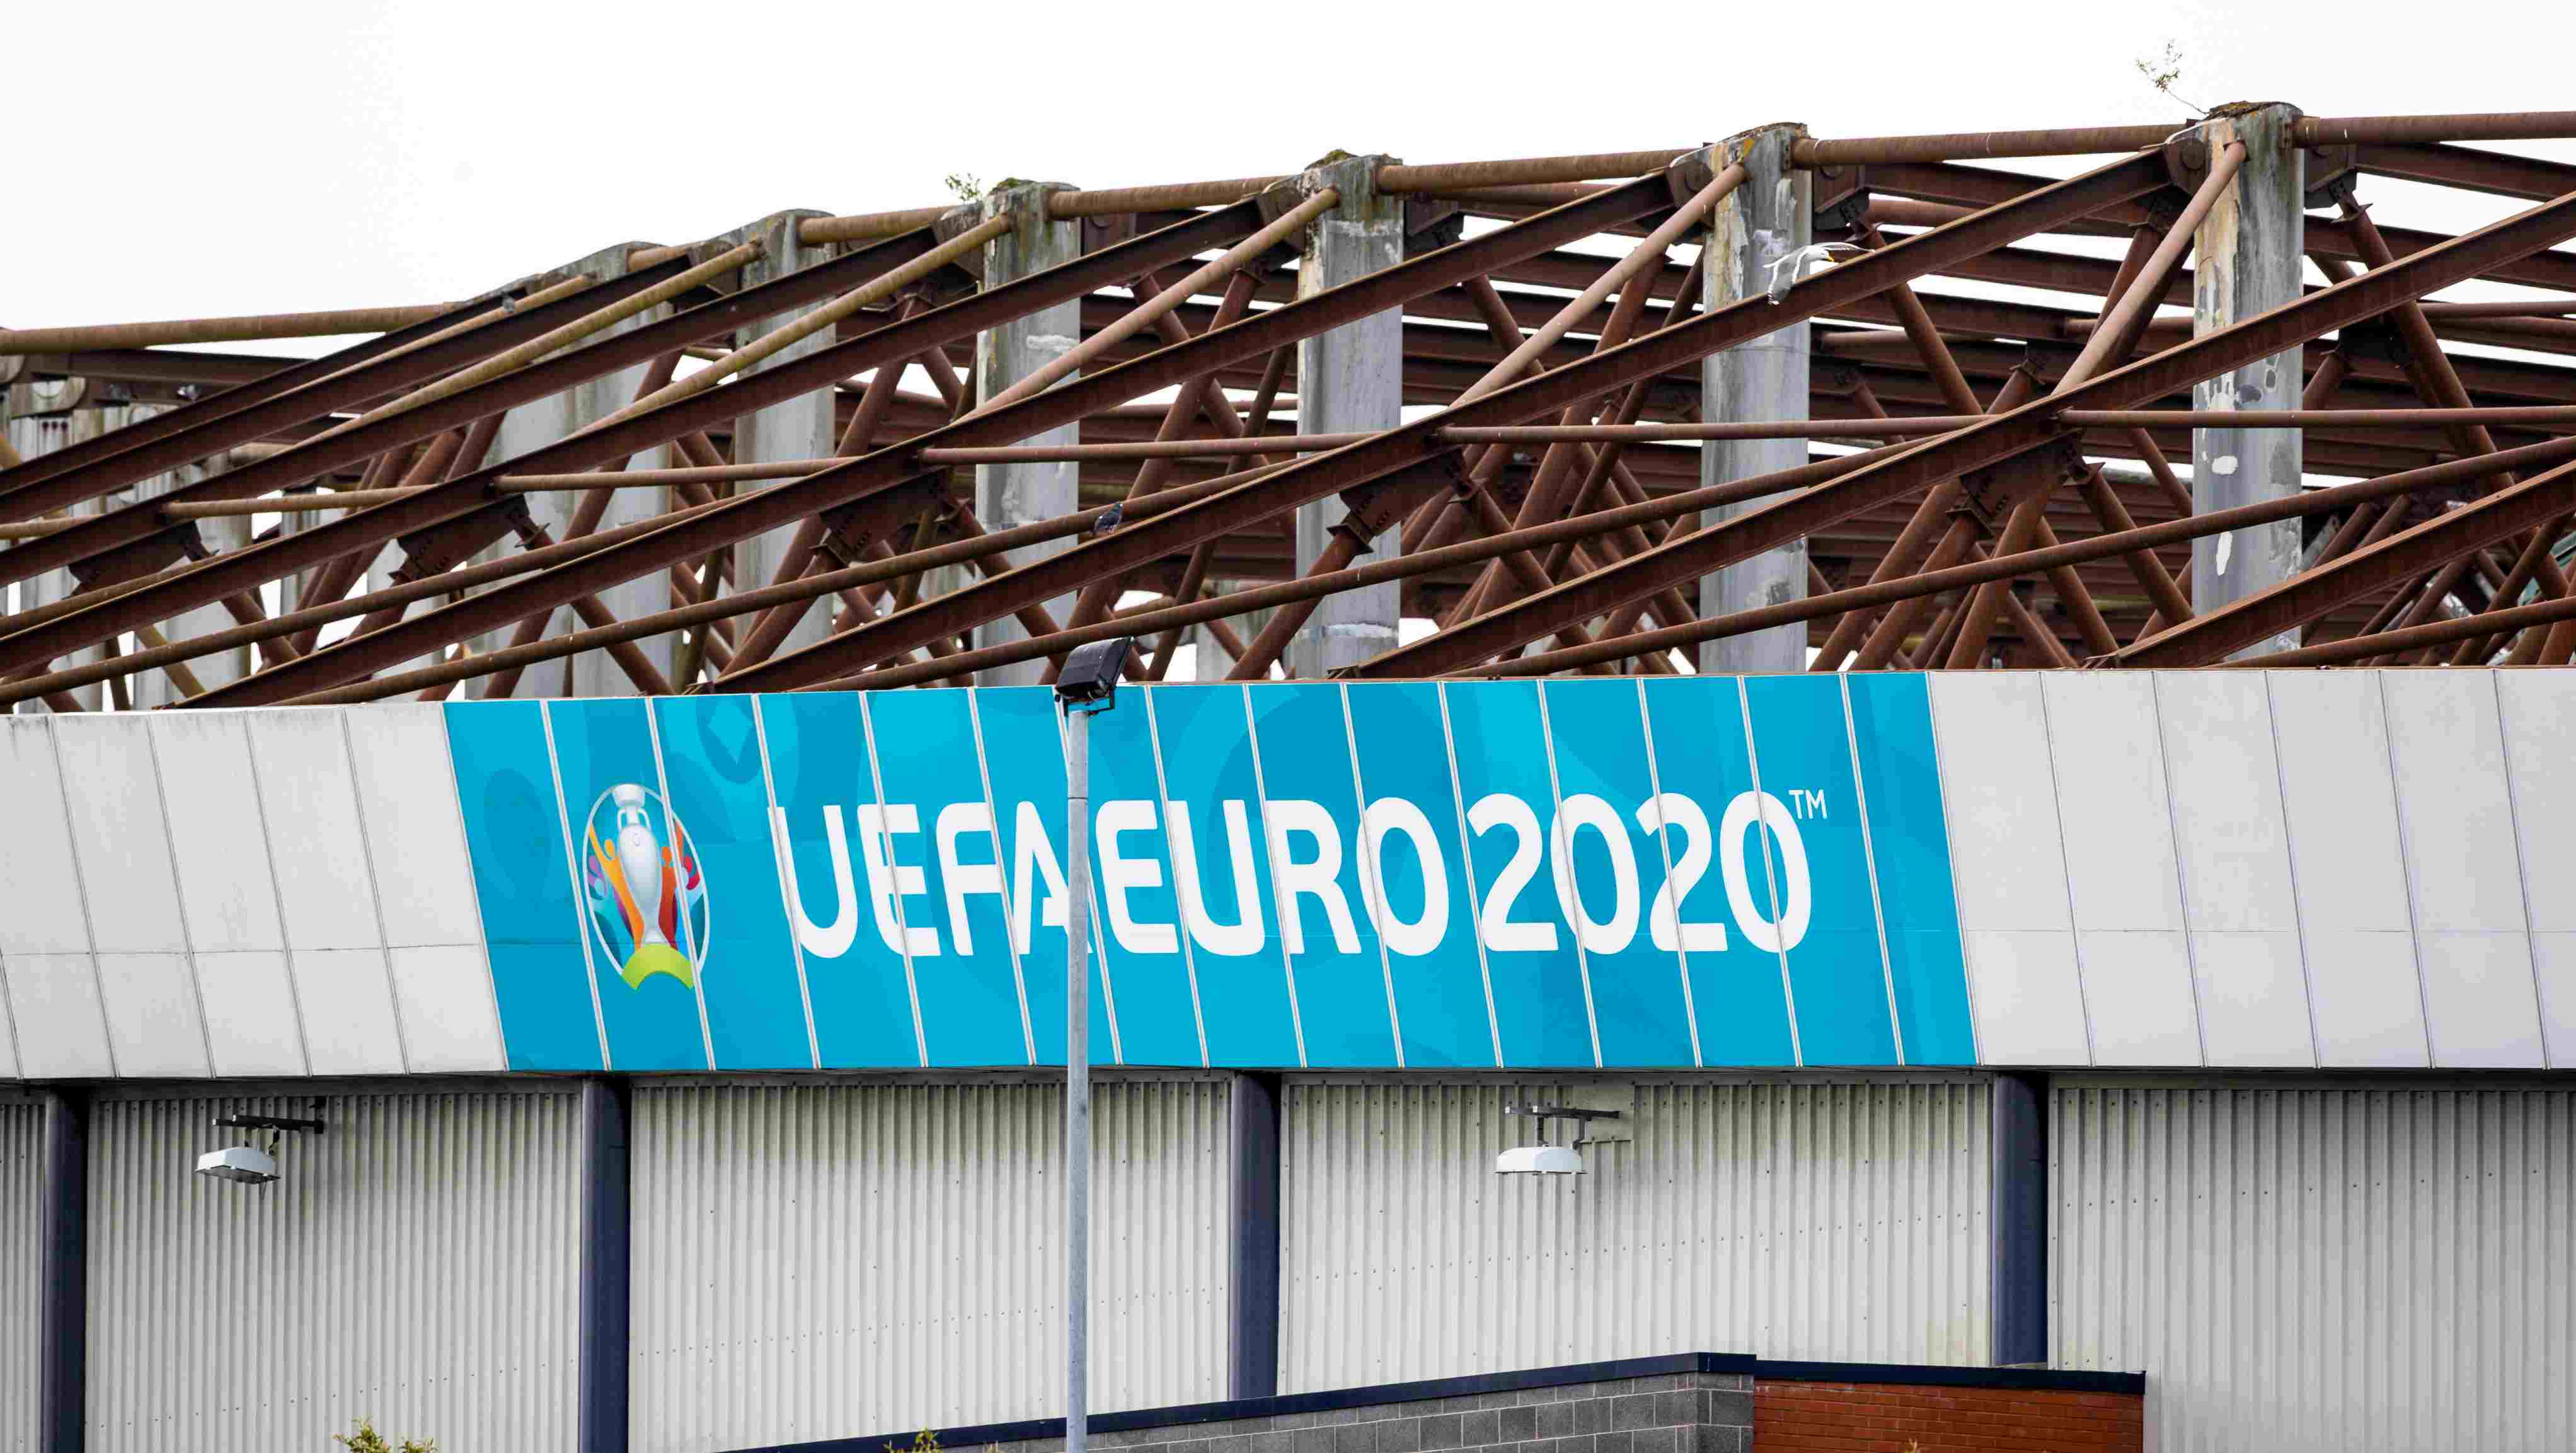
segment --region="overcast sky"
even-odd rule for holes
[[[2173,40],[2186,60],[2177,91],[2196,102],[2287,99],[2318,115],[2571,106],[2561,4],[2184,4],[2130,7],[2009,3],[1575,5],[1316,3],[1275,9],[1254,35],[1227,34],[1259,7],[1163,4],[769,4],[340,3],[44,5],[18,0],[0,23],[13,147],[0,229],[0,326],[33,326],[427,302],[458,297],[628,239],[687,242],[787,207],[859,212],[940,203],[949,171],[1116,186],[1288,171],[1335,147],[1426,162],[1689,145],[1767,121],[1798,120],[1823,136],[2181,120],[2131,66]],[[2493,209],[2437,219],[2409,206],[2402,220],[2475,225]]]

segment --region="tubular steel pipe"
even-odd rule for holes
[[[2464,482],[2496,468],[2496,459],[2451,461],[2401,473],[2012,554],[2005,554],[1682,625],[1605,639],[1585,647],[1561,649],[1510,658],[1465,673],[1490,676],[1537,675],[1693,645],[1731,635],[1975,587],[2060,566],[2071,566],[2232,530],[2334,510],[2346,505]],[[2564,461],[2576,456],[2576,441],[2554,441],[2511,452],[2522,462]]]
[[[966,416],[971,421],[1042,392],[1172,312],[1192,296],[1241,269],[1272,248],[1299,234],[1307,225],[1339,203],[1339,192],[1327,186],[1304,200],[1294,208],[1149,299],[1143,299],[1108,326],[1090,335],[988,400]]]
[[[2263,669],[2346,664],[2380,655],[2469,640],[2498,631],[2515,632],[2537,625],[2551,625],[2576,619],[2576,597],[2564,597],[2472,615],[2259,656],[2215,663],[2221,670],[2251,667]]]
[[[1238,497],[1215,499],[1145,529],[1116,531],[1024,568],[1005,582],[990,581],[781,660],[762,690],[889,659],[918,638],[1001,607],[995,599],[1045,598],[1082,583],[1091,571],[1124,568],[1239,527],[1250,510],[1264,518],[1334,494],[1368,488],[1430,462],[1446,449],[1432,435],[1456,424],[1519,423],[1697,359],[1940,267],[2164,185],[2163,161],[2152,157],[2118,163],[2030,194],[1960,224],[1893,245],[1797,284],[1781,306],[1752,298],[1501,388],[1483,397],[1383,432],[1366,443],[1300,462]],[[1651,197],[1667,183],[1660,175],[1398,265],[1334,292],[1352,293],[1458,256],[1547,222]],[[1597,578],[1621,579],[1658,552],[1651,551],[1495,613],[1486,622],[1591,586]],[[1240,323],[1228,333],[1244,333],[1286,308]],[[1599,611],[1551,622],[1544,635]],[[1640,596],[1677,581],[1665,578]]]
[[[1075,379],[1000,411],[963,420],[926,436],[926,442],[967,444],[1015,441],[1391,307],[1651,211],[1670,196],[1659,176],[1424,254],[1322,293],[1247,317],[1234,325]],[[841,467],[730,501],[707,517],[620,547],[587,566],[601,584],[653,574],[716,545],[792,523],[810,513],[847,504],[875,511],[894,508],[900,485],[922,473],[903,447],[878,451]],[[481,632],[489,618],[513,620],[563,593],[563,582],[524,581],[403,621],[362,652],[339,646],[209,692],[203,703],[245,704],[325,687],[425,653],[407,646],[416,637],[436,646]],[[1202,228],[1232,228],[1254,207],[1238,204],[1041,273],[924,314],[916,323],[934,331],[964,318],[979,332],[993,316],[1020,317],[1072,281],[1076,298],[1104,279],[1126,278],[1173,258],[1156,255],[1176,238],[1198,239]],[[1144,532],[1122,531],[847,632],[754,669],[782,674],[813,669],[819,654],[863,650],[893,627],[947,638],[945,622],[995,594],[1018,591],[1034,575],[1090,565],[1092,546]],[[1194,503],[1189,534],[1170,549],[1196,544],[1200,520],[1239,521],[1243,502],[1210,498]],[[993,619],[1088,583],[1086,576],[995,609]],[[829,349],[743,380],[753,386],[836,355]],[[868,336],[903,338],[915,352],[926,342],[899,322]],[[853,368],[829,363],[838,378]],[[427,508],[422,501],[385,509]],[[1145,542],[1127,540],[1120,553]]]
[[[1641,242],[1458,396],[1452,406],[1467,404],[1512,381],[1523,370],[1542,357],[1581,320],[1650,267],[1661,267],[1671,246],[1693,229],[1715,206],[1743,182],[1747,173],[1741,164],[1729,164]]]
[[[1829,139],[1803,138],[1792,142],[1791,160],[1800,167],[1820,170],[1851,165],[1946,162],[1955,160],[2077,155],[2136,151],[2157,146],[2192,123],[2179,124],[1936,134],[1869,138]]]
[[[858,287],[732,351],[689,376],[677,379],[579,431],[589,433],[714,388],[735,375],[925,278],[1008,231],[1015,225],[1009,217],[995,217],[862,284]]]
[[[318,691],[292,699],[298,704],[373,700],[566,656],[784,606],[807,604],[819,597],[945,565],[970,565],[1010,548],[1083,533],[1092,528],[1097,511],[1084,511],[939,544],[900,556],[888,556],[692,605],[490,652],[466,662],[449,662]],[[1137,503],[1134,513],[1144,517],[1285,467],[1281,465],[1174,487]],[[693,515],[714,507],[708,505],[605,532],[580,543],[595,545],[673,522],[683,513]]]
[[[809,246],[881,240],[934,225],[955,208],[951,206],[920,208],[857,215],[799,219],[797,229],[798,243]]]
[[[1374,181],[1379,192],[1391,193],[1546,184],[1632,178],[1659,171],[1700,148],[1686,147],[1618,153],[1600,153],[1447,164],[1409,165],[1390,163],[1379,167]]]
[[[623,321],[646,312],[693,289],[739,271],[762,254],[763,245],[752,241],[732,248],[686,270],[464,369],[322,432],[316,439],[326,438],[436,402],[513,371]]]
[[[90,499],[274,432],[439,375],[585,312],[584,299],[565,292],[542,304],[528,298],[515,307],[482,302],[398,334],[389,334],[44,456],[0,477],[0,509],[39,514]],[[649,286],[665,275],[649,271],[597,286],[611,296]]]
[[[2416,428],[2461,425],[2502,425],[2544,430],[2555,428],[2576,430],[2576,405],[2562,406],[2438,407],[2363,409],[2187,410],[2139,409],[2060,411],[2059,420],[2075,428],[2173,427],[2330,428]]]
[[[2302,117],[2295,124],[2295,134],[2301,145],[2313,147],[2349,144],[2408,145],[2444,142],[2555,139],[2576,138],[2576,111],[2471,113],[2330,118]]]
[[[711,507],[701,505],[634,522],[576,540],[394,585],[366,594],[328,602],[263,620],[173,642],[167,647],[43,675],[0,682],[0,706],[23,698],[21,687],[29,694],[90,684],[121,672],[158,666],[166,660],[188,660],[245,645],[259,645],[347,619],[566,563]]]
[[[1729,520],[1473,622],[1380,655],[1359,670],[1368,676],[1429,674],[1454,664],[1488,659],[1552,631],[1562,619],[1581,619],[1822,529],[1948,476],[1963,474],[2070,437],[2052,415],[2059,406],[2134,406],[2253,359],[2483,272],[2576,235],[2576,194],[2571,194],[2093,379],[2071,394],[2053,396],[1913,447],[1896,459],[1843,480],[1835,489],[1798,497]],[[2098,209],[2088,189],[2122,177],[2133,184],[2161,174],[2161,157],[2139,157],[2061,184],[1971,219],[1865,255],[1794,288],[1822,301],[1837,284],[1866,286],[1873,261],[1904,254],[1989,219],[2027,228],[2034,206],[2046,199],[2085,216]],[[1574,363],[1537,382],[1578,375],[1585,365]],[[1746,306],[1741,303],[1701,320],[1720,321]],[[2208,614],[2168,635],[2209,623]]]
[[[444,304],[27,329],[0,329],[0,356],[92,351],[393,332],[446,316],[462,304]]]

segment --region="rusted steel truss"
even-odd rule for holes
[[[1813,643],[1811,668],[2566,663],[2576,652],[2576,168],[2485,144],[2576,138],[2576,113],[2332,118],[2234,106],[2170,126],[1785,141],[1816,242],[1746,293],[1717,262],[1750,152],[1721,146],[1442,165],[1333,156],[1309,171],[1159,187],[1000,192],[972,204],[835,217],[787,214],[691,246],[624,245],[451,304],[0,332],[0,380],[18,422],[0,436],[0,705],[66,711],[157,701],[183,707],[557,690],[596,652],[595,691],[730,691],[952,684],[1034,672],[1086,639],[1140,637],[1151,676],[1256,679],[1304,669],[1291,647],[1336,597],[1393,588],[1406,630],[1332,670],[1361,677],[1689,671],[1729,639],[1788,628]],[[2229,306],[2202,253],[2233,245],[2290,159],[2293,285],[2271,307]],[[1806,394],[1771,417],[1707,417],[1702,371],[1800,328],[1809,347]],[[2509,199],[2504,219],[2454,236],[2369,210],[2376,177]],[[1798,594],[1732,612],[1701,608],[1715,573],[1800,549]],[[2238,464],[2209,441],[2295,430],[2299,464],[2251,496],[2209,487]],[[1318,405],[1362,336],[1384,428],[1315,427]],[[1702,473],[1702,451],[1753,438],[1806,441],[1805,462],[1743,477]],[[1046,467],[1075,481],[1049,510],[978,492],[977,474]],[[314,360],[170,349],[361,331],[366,341]],[[1325,229],[1367,224],[1388,240],[1366,270],[1319,267]],[[2295,556],[2235,594],[2215,587],[2233,545]],[[1016,373],[996,353],[1046,317],[1080,320]],[[2299,376],[2252,408],[2225,381],[2295,355]],[[764,443],[786,409],[813,421],[802,458]],[[1994,165],[2038,156],[2090,158],[2063,181]],[[1069,238],[1050,267],[1005,263],[1045,237]]]

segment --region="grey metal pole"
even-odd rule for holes
[[[1066,1453],[1084,1453],[1087,1440],[1088,1299],[1091,1149],[1089,1060],[1087,1038],[1089,904],[1088,711],[1068,710],[1068,831],[1070,851],[1067,960],[1066,1230],[1066,1314],[1067,1326]]]

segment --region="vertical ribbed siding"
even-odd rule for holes
[[[329,1436],[364,1414],[390,1435],[435,1438],[447,1450],[571,1448],[574,1438],[580,1148],[576,1095],[550,1091],[100,1100],[93,1115],[90,1189],[88,1447],[94,1453],[186,1448],[196,1453],[271,1453],[330,1448]],[[239,1133],[212,1128],[213,1116],[243,1111],[324,1119],[326,1134],[290,1136],[280,1152],[282,1180],[262,1187],[221,1183],[191,1174],[195,1158]]]
[[[1045,1415],[1062,1407],[1061,1086],[1006,1083],[639,1087],[634,1096],[632,1430],[636,1453],[678,1453]],[[1230,1147],[1227,1084],[1200,1079],[1119,1079],[1098,1085],[1094,1102],[1093,1408],[1100,1411],[1207,1401],[1225,1396]]]
[[[2052,1325],[2058,1366],[2147,1371],[2150,1450],[2563,1450],[2576,1446],[2576,1272],[2576,1091],[2526,1088],[2151,1088],[2061,1085],[2052,1140],[2056,1230],[2052,1274]]]
[[[1550,1098],[1551,1085],[1308,1082],[1290,1086],[1283,1130],[1282,1393],[1694,1350],[1743,1351],[1778,1357],[1949,1363],[1982,1363],[1988,1351],[1989,1090],[1981,1081],[1919,1080],[1876,1083],[1695,1082],[1638,1084],[1631,1142],[1590,1148],[1584,1177],[1497,1177],[1496,1153],[1532,1138],[1532,1123],[1503,1113],[1506,1102]]]
[[[47,1122],[47,1106],[37,1101],[0,1099],[0,1453],[35,1453],[38,1432],[39,1324],[44,1227],[42,1214]]]

